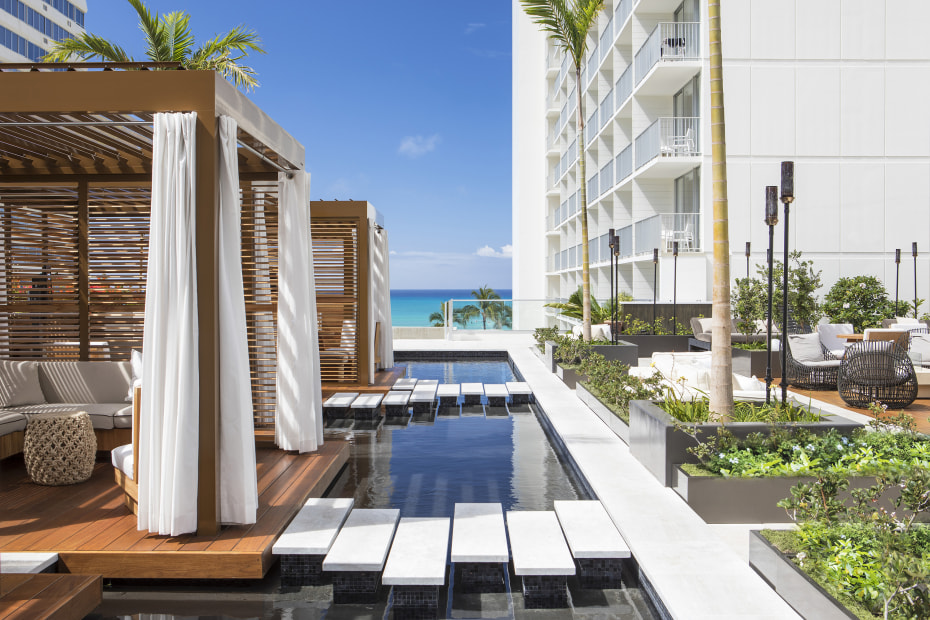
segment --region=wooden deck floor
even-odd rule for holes
[[[212,537],[189,535],[175,537],[151,535],[136,530],[136,518],[124,507],[121,492],[114,482],[112,465],[101,462],[96,464],[92,478],[85,483],[63,487],[44,487],[31,483],[20,455],[0,462],[0,551],[42,551],[59,553],[60,569],[73,573],[99,574],[107,578],[261,579],[272,565],[271,546],[308,497],[321,495],[348,459],[349,447],[345,442],[327,441],[317,453],[300,455],[271,449],[257,450],[259,505],[257,523],[251,526],[228,526]]]
[[[10,574],[0,576],[3,581],[3,594],[0,598],[0,620],[80,620],[93,611],[102,601],[102,583],[100,575],[34,574]]]

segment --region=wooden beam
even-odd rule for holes
[[[86,180],[81,180],[78,185],[78,281],[79,313],[79,360],[88,362],[90,355],[90,328],[89,305],[89,218],[88,195],[88,184]]]

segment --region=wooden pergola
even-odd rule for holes
[[[151,187],[153,115],[160,112],[196,112],[196,247],[200,359],[198,533],[209,534],[218,530],[218,250],[217,246],[218,154],[217,116],[230,115],[238,124],[239,175],[242,200],[242,250],[255,422],[257,429],[274,424],[278,172],[304,170],[304,147],[230,84],[213,72],[173,70],[128,70],[120,64],[78,65],[102,71],[49,70],[62,65],[0,65],[0,276],[0,358],[126,360],[132,348],[141,348]],[[162,63],[130,68],[168,68]]]

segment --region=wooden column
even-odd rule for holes
[[[198,480],[198,535],[214,535],[219,529],[219,340],[218,291],[218,136],[217,122],[214,109],[198,110],[196,137],[196,235],[197,283],[199,330],[199,354],[200,390]]]
[[[90,347],[89,304],[89,218],[88,195],[88,183],[86,179],[78,181],[78,280],[79,314],[79,360],[84,361],[89,360]]]
[[[358,326],[358,378],[361,385],[371,385],[374,381],[369,365],[370,339],[374,336],[370,332],[370,280],[369,259],[370,255],[369,240],[369,228],[367,216],[367,202],[360,202],[362,206],[358,215]]]

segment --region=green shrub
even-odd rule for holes
[[[535,328],[533,336],[540,351],[544,351],[544,346],[546,341],[553,341],[557,339],[559,335],[559,331],[557,327],[548,327],[544,328]]]
[[[857,276],[840,278],[827,293],[823,305],[823,310],[832,323],[851,323],[856,332],[862,332],[865,328],[880,327],[882,319],[894,317],[894,304],[888,297],[885,287],[875,276]]]
[[[628,374],[629,366],[617,360],[607,360],[604,356],[597,353],[591,353],[581,363],[580,370],[587,378],[584,384],[594,395],[625,421],[629,422],[629,403],[633,400],[653,400],[659,397],[662,391],[659,385],[660,378],[657,374],[645,380]]]
[[[822,314],[815,295],[821,286],[821,271],[813,271],[813,261],[801,259],[801,251],[794,251],[789,254],[788,289],[788,304],[789,316],[803,328],[809,329],[816,324]],[[782,316],[782,299],[783,263],[776,260],[773,264],[773,319],[775,324],[781,327],[783,323]],[[768,265],[757,265],[758,276],[766,285],[765,294],[767,299]]]
[[[767,309],[767,288],[763,281],[753,278],[736,278],[735,286],[731,292],[731,305],[734,326],[738,332],[744,335],[748,341],[749,337],[757,333],[756,321],[765,318]]]

